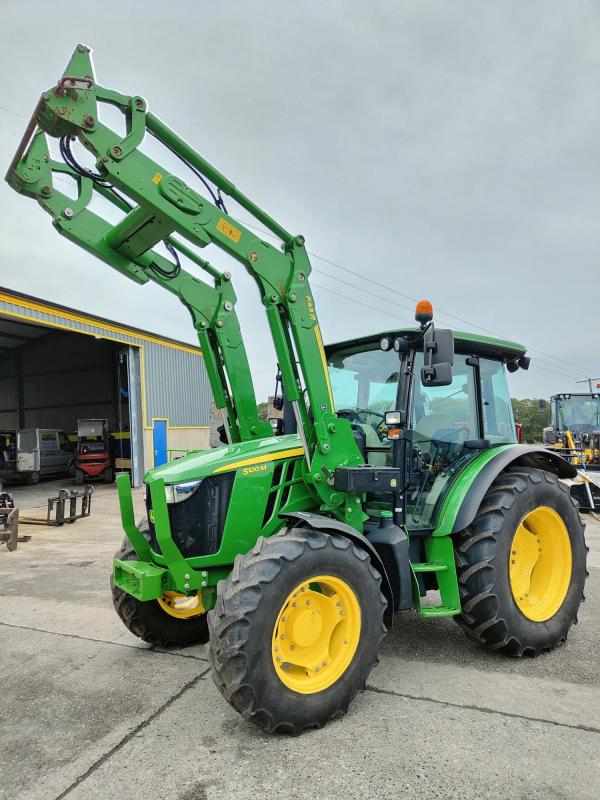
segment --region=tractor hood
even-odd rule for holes
[[[303,453],[300,437],[295,434],[283,436],[274,436],[250,442],[244,442],[218,448],[181,458],[151,470],[146,475],[145,482],[150,484],[153,480],[161,479],[168,485],[190,481],[238,469],[248,468],[254,465],[302,455]]]

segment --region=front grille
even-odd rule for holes
[[[215,553],[219,550],[226,519],[235,473],[235,472],[204,478],[197,490],[186,499],[178,503],[168,504],[169,519],[172,538],[184,557],[207,555]],[[147,507],[149,514],[149,528],[152,546],[155,552],[160,552],[156,538],[155,526],[150,520],[151,503],[150,492],[147,494]]]

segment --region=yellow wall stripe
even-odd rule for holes
[[[292,457],[296,456],[300,456],[304,454],[303,448],[301,447],[275,453],[262,455],[242,460],[217,468],[212,474],[235,470],[235,469],[260,463],[265,463]]]
[[[186,352],[198,356],[202,355],[200,348],[188,345],[171,342],[160,337],[142,333],[132,329],[105,322],[101,320],[67,311],[45,304],[23,299],[17,296],[0,292],[0,301],[29,310],[47,314],[58,319],[62,318],[144,341],[150,342]],[[34,325],[60,327],[79,333],[87,333],[59,325],[61,324],[38,319],[6,310],[0,310],[0,315],[16,316],[27,320]]]

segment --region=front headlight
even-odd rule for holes
[[[201,478],[200,480],[186,482],[178,484],[166,485],[165,488],[166,500],[168,504],[175,504],[186,500],[198,490],[202,482]]]

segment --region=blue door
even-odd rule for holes
[[[154,467],[167,463],[168,458],[167,453],[167,424],[166,420],[161,420],[157,419],[153,421],[153,441]]]

